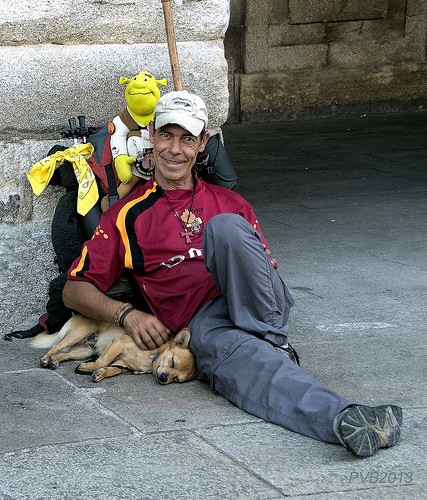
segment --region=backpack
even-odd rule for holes
[[[114,167],[114,163],[110,145],[111,136],[108,129],[108,125],[99,128],[90,136],[88,141],[94,146],[94,154],[87,160],[97,179],[99,188],[102,195],[108,194],[110,201],[110,205],[118,200],[117,187],[120,182]]]

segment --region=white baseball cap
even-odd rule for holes
[[[187,91],[172,91],[162,96],[156,104],[154,112],[154,121],[156,129],[169,124],[176,124],[182,127],[196,137],[201,133],[203,129],[207,129],[208,117],[206,105],[200,97]]]

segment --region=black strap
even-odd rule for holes
[[[113,169],[112,163],[108,163],[110,164],[105,165],[105,169],[107,177],[108,187],[108,192],[109,206],[111,206],[116,202],[117,202],[119,198],[117,190],[117,186]]]
[[[13,338],[22,339],[31,338],[44,331],[44,328],[40,325],[38,324],[27,330],[24,330],[14,331],[4,335],[2,340],[8,341],[12,341]]]

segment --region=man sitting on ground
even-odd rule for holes
[[[402,420],[402,409],[394,405],[371,407],[343,398],[307,375],[296,363],[293,351],[287,343],[289,314],[293,299],[276,270],[276,265],[250,204],[237,193],[199,180],[193,170],[197,154],[203,150],[208,139],[206,106],[198,96],[184,91],[167,93],[158,101],[150,128],[150,139],[154,146],[155,169],[151,180],[135,188],[128,197],[116,203],[104,213],[92,239],[85,243],[80,256],[70,268],[63,296],[67,306],[91,318],[121,324],[141,349],[154,349],[185,326],[189,326],[192,334],[190,348],[196,357],[200,380],[208,382],[215,391],[247,412],[300,433],[325,442],[340,443],[357,456],[371,456],[380,448],[394,446],[399,439]],[[131,273],[150,308],[150,314],[104,295],[126,270]]]

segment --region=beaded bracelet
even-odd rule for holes
[[[124,327],[124,320],[127,315],[133,310],[134,310],[134,308],[131,304],[131,306],[124,310],[120,316],[119,317],[118,322],[119,326]]]
[[[131,307],[133,308],[132,304],[128,303],[122,303],[117,310],[114,316],[114,319],[115,323],[119,326],[123,326],[121,325],[120,325],[119,321],[122,314],[127,308]]]

